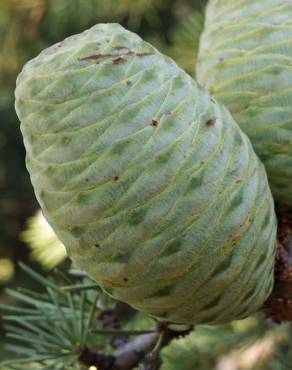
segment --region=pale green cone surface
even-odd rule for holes
[[[201,37],[199,56],[197,68],[197,77],[200,83],[206,86],[217,99],[227,105],[235,119],[250,138],[255,150],[262,160],[266,168],[274,196],[277,201],[291,207],[292,203],[292,4],[291,0],[233,0],[210,0],[206,13],[205,29]]]
[[[216,323],[244,317],[258,310],[272,289],[275,245],[275,220],[271,195],[268,186],[265,171],[254,153],[249,141],[234,122],[226,109],[218,104],[169,58],[165,57],[136,35],[115,24],[100,24],[79,35],[73,36],[41,53],[38,57],[27,63],[17,81],[16,104],[27,153],[27,164],[37,196],[45,215],[77,265],[83,269],[114,297],[157,317],[179,323]]]

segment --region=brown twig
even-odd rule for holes
[[[183,330],[179,331],[171,329],[167,323],[162,323],[157,324],[157,330],[158,334],[160,333],[154,350],[146,354],[142,360],[140,368],[142,370],[159,370],[162,364],[162,361],[160,355],[160,351],[166,346],[174,339],[186,336],[188,334],[192,331],[193,327],[188,327]]]
[[[278,213],[278,233],[277,237],[278,241],[276,256],[274,275],[275,281],[272,293],[264,305],[263,310],[266,316],[272,319],[276,323],[280,323],[284,321],[292,321],[292,219],[288,215],[288,213],[282,211]]]
[[[79,355],[79,362],[85,365],[90,366],[94,365],[100,370],[130,370],[140,365],[140,370],[157,370],[161,367],[160,351],[174,339],[188,334],[193,329],[191,328],[185,329],[182,331],[171,330],[167,323],[159,324],[158,323],[156,331],[138,336],[133,340],[128,342],[116,350],[113,355],[105,353],[101,351],[91,351],[87,348],[82,348]]]

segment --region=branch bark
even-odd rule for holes
[[[277,237],[278,241],[276,256],[274,275],[275,281],[273,290],[270,296],[264,305],[263,310],[266,316],[276,323],[280,323],[286,321],[292,321],[292,220],[290,215],[283,210],[278,213],[278,233]]]
[[[133,341],[129,342],[118,351],[115,355],[115,359],[114,370],[128,370],[132,369],[139,364],[142,359],[150,352],[153,350],[158,339],[159,335],[156,331],[155,333],[141,335],[134,339]]]
[[[157,330],[152,333],[144,334],[137,336],[134,340],[130,341],[114,352],[114,354],[107,354],[101,351],[91,351],[87,348],[83,348],[81,351],[78,359],[80,363],[89,366],[95,366],[100,370],[130,370],[140,365],[140,370],[158,370],[161,365],[160,353],[161,349],[170,343],[172,339],[181,337],[187,335],[192,329],[191,327],[182,331],[175,331],[168,328],[168,324],[157,324]],[[156,345],[160,337],[159,345],[156,349]]]

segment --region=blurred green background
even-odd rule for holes
[[[25,154],[19,128],[19,123],[14,110],[14,91],[16,77],[25,62],[35,56],[44,48],[72,34],[78,33],[99,22],[117,22],[134,31],[176,60],[179,65],[189,73],[193,75],[200,32],[203,26],[203,14],[206,0],[9,0],[0,0],[0,226],[0,304],[12,300],[5,294],[4,287],[30,286],[34,284],[17,268],[17,261],[25,261],[39,270],[48,270],[65,260],[65,249],[56,238],[39,211],[25,166]],[[226,370],[263,369],[281,370],[292,369],[291,330],[290,325],[275,326],[261,316],[223,326],[198,328],[189,338],[177,342],[165,350],[165,369],[179,369],[183,370],[202,369]],[[3,350],[3,329],[0,321],[0,358],[7,355]]]

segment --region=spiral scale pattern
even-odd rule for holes
[[[248,139],[240,130],[226,109],[217,102],[170,59],[164,56],[136,35],[115,24],[100,24],[47,49],[34,59],[27,63],[17,80],[16,105],[27,152],[27,165],[37,197],[46,217],[66,247],[74,262],[92,277],[112,296],[156,317],[178,323],[216,323],[245,317],[259,308],[272,289],[275,246],[275,220],[273,204],[264,168],[255,155]]]
[[[205,27],[201,39],[197,70],[198,81],[207,87],[216,98],[227,106],[236,121],[249,137],[255,150],[265,165],[275,200],[284,205],[292,208],[292,4],[291,0],[210,0],[207,7]]]

